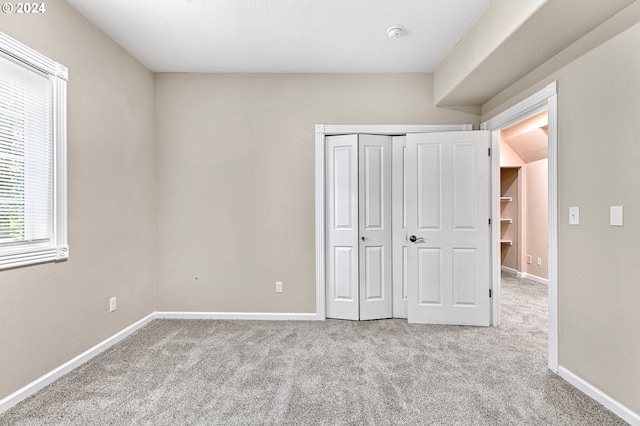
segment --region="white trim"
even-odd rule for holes
[[[393,136],[404,135],[411,133],[441,132],[454,131],[468,131],[472,130],[472,124],[464,124],[462,125],[316,125],[316,133],[323,133],[327,135],[354,134],[362,133]]]
[[[520,278],[527,279],[544,285],[548,285],[549,284],[549,280],[535,275],[524,272],[518,274]]]
[[[560,366],[557,373],[565,380],[588,396],[601,404],[621,418],[632,425],[639,426],[640,424],[640,414],[636,413],[629,408],[622,404],[591,384],[564,367]]]
[[[490,250],[491,258],[491,279],[490,286],[492,290],[491,313],[491,326],[500,326],[501,310],[501,305],[498,303],[501,297],[500,272],[500,261],[495,259],[501,259],[501,224],[497,221],[500,216],[501,193],[500,188],[501,175],[500,166],[500,133],[498,129],[491,132],[491,161],[490,216],[493,220],[494,224],[491,229],[491,246]]]
[[[69,249],[67,237],[67,79],[56,78],[54,81],[54,101],[58,104],[53,108],[54,120],[53,118],[54,158],[54,167],[53,172],[55,176],[53,198],[54,206],[53,210],[54,214],[55,238],[54,244],[57,249],[55,260],[57,261],[69,258]],[[68,75],[64,67],[64,76]]]
[[[472,131],[472,124],[452,125],[335,125],[315,124],[315,224],[316,256],[316,320],[326,320],[325,283],[326,260],[325,255],[325,212],[326,208],[325,199],[325,136],[330,135],[351,134],[360,133],[386,135],[392,136],[397,135],[404,135],[408,133],[421,133],[455,131]]]
[[[237,312],[155,312],[155,319],[182,319],[215,320],[268,320],[266,321],[276,320],[280,321],[285,320],[312,321],[317,319],[316,313],[259,313]]]
[[[522,101],[483,123],[481,123],[480,130],[494,130],[508,127],[547,109],[547,100],[557,94],[557,83],[554,81],[542,89]]]
[[[521,278],[530,280],[541,284],[548,285],[549,280],[545,278],[539,277],[535,275],[524,272],[516,271],[518,270],[502,265],[500,267],[501,271],[514,275],[518,278]]]
[[[1,32],[0,33],[0,52],[17,60],[24,64],[36,69],[43,73],[57,77],[68,81],[68,69],[64,66],[54,61],[25,45]]]
[[[315,148],[315,190],[316,242],[316,314],[317,320],[326,320],[325,281],[326,262],[325,255],[325,209],[326,211],[325,198],[325,133],[324,125],[316,125]]]
[[[558,326],[559,322],[558,291],[558,269],[559,265],[558,254],[558,205],[557,184],[558,180],[557,139],[558,132],[557,111],[557,96],[554,92],[548,99],[548,177],[549,181],[548,190],[548,269],[549,329],[549,338],[548,365],[552,371],[557,372],[559,367],[558,350],[559,331]],[[553,87],[555,93],[555,81]]]
[[[81,365],[98,355],[113,345],[119,342],[136,331],[144,326],[156,317],[154,312],[117,333],[72,359],[6,397],[0,400],[0,414],[6,411],[17,404]]]
[[[500,267],[501,271],[508,273],[515,276],[519,277],[519,271],[518,271],[515,269],[502,265]]]
[[[67,91],[68,69],[27,46],[0,32],[0,56],[8,60],[22,65],[31,71],[50,77],[52,82],[52,144],[53,166],[53,185],[52,194],[53,209],[52,240],[46,244],[32,243],[25,244],[21,247],[3,247],[0,251],[0,270],[44,262],[66,260],[69,256],[69,249],[67,237]]]
[[[499,154],[499,131],[546,110],[548,115],[548,227],[548,267],[549,321],[548,366],[551,371],[558,372],[558,264],[557,163],[557,105],[556,82],[552,82],[544,88],[522,101],[494,117],[481,124],[481,129],[492,131],[492,144],[495,150],[497,144]],[[494,317],[492,322],[495,326],[499,323],[500,279],[497,273],[493,280],[493,307]],[[492,203],[492,217],[499,217],[499,202],[494,199]],[[499,179],[493,179],[492,184],[492,194],[495,198],[499,191]],[[493,260],[492,270],[497,272],[500,257],[494,255]],[[495,169],[497,161],[493,160],[494,176]],[[494,240],[496,234],[494,230]]]

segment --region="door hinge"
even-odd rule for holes
[[[491,156],[491,148],[488,148],[488,156]]]
[[[489,218],[488,221],[488,226],[491,226],[491,218]]]
[[[492,298],[492,289],[489,289],[489,297]]]

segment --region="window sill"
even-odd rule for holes
[[[44,247],[30,247],[19,250],[11,250],[11,252],[0,253],[0,269],[7,269],[39,263],[54,261],[66,260],[69,255],[69,248],[65,245],[57,247],[50,246]]]

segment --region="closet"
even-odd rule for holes
[[[548,252],[548,158],[547,113],[544,112],[504,130],[500,133],[501,167],[500,173],[501,215],[501,269],[518,276],[547,284],[548,274],[547,268]]]
[[[411,322],[447,324],[488,325],[490,312],[489,271],[490,222],[489,217],[489,132],[414,133],[396,136],[360,134],[326,136],[324,140],[325,212],[325,296],[327,318],[358,320],[390,318],[406,318]]]
[[[500,176],[501,180],[500,187],[500,221],[501,265],[517,265],[519,249],[521,217],[519,213],[521,185],[522,181],[521,175],[521,168],[515,167],[502,167],[500,171]]]

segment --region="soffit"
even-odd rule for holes
[[[588,2],[588,8],[584,0],[549,0],[544,3],[508,37],[487,55],[476,63],[469,65],[470,72],[449,90],[442,91],[435,100],[437,105],[444,106],[482,105],[494,96],[539,66],[632,3],[634,0],[612,0]],[[434,84],[438,85],[438,70]],[[480,19],[476,25],[481,25]]]

